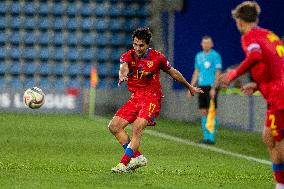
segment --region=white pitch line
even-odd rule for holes
[[[258,163],[269,165],[271,165],[271,162],[266,160],[260,159],[254,157],[243,155],[241,154],[228,151],[218,148],[211,146],[210,146],[203,144],[199,144],[189,140],[183,139],[173,136],[155,131],[151,130],[145,130],[145,134],[146,133],[153,136],[158,137],[169,140],[184,144],[188,145],[205,149],[211,151],[226,155],[234,157],[239,157],[237,158],[245,159],[250,161],[254,161]]]

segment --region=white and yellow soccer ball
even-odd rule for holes
[[[40,88],[36,87],[33,87],[26,90],[23,96],[23,100],[26,106],[27,106],[32,109],[37,109],[41,107],[44,104],[45,100],[45,95]]]

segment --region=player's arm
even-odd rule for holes
[[[258,88],[256,83],[254,82],[251,82],[247,83],[241,87],[241,91],[245,94],[250,96],[251,95],[256,91],[257,91]]]
[[[123,82],[128,80],[127,76],[129,71],[128,64],[127,62],[122,62],[120,63],[119,76],[119,84],[121,84]]]
[[[198,78],[199,73],[198,69],[195,69],[193,75],[192,74],[191,84],[192,86],[196,86]]]
[[[203,93],[203,91],[199,88],[193,86],[188,83],[181,73],[177,70],[173,68],[170,68],[167,72],[171,77],[179,82],[185,86],[189,91],[192,96],[194,96],[195,93]]]
[[[219,82],[218,84],[222,86],[226,86],[230,84],[229,83],[247,71],[256,63],[262,59],[262,54],[261,50],[257,49],[248,53],[246,57],[237,68],[230,71],[224,74],[221,74],[220,79],[219,77]]]

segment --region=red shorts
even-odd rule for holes
[[[116,112],[115,116],[118,116],[126,120],[130,123],[133,123],[139,116],[139,118],[143,118],[148,121],[148,122],[153,121],[159,116],[160,112],[161,102],[161,98],[153,97],[148,97],[144,98],[138,97],[133,97],[128,101]]]
[[[284,135],[284,110],[269,110],[268,108],[266,115],[266,127],[271,129],[273,137],[275,141],[281,141],[283,139]]]

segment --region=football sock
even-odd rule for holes
[[[201,118],[201,122],[203,133],[203,139],[204,141],[208,140],[208,132],[206,128],[206,124],[207,116],[202,116]]]
[[[211,141],[209,142],[213,142],[214,144],[215,140],[215,136],[218,125],[218,119],[216,115],[215,117],[215,121],[214,119],[215,124],[214,125],[214,129],[213,133],[212,133],[208,131],[208,139]]]
[[[133,158],[134,157],[135,158],[141,155],[142,155],[138,149],[134,152]],[[123,149],[126,150],[129,144],[130,143],[126,143],[122,145]]]
[[[125,151],[125,153],[122,158],[120,162],[120,163],[124,163],[122,164],[127,165],[130,161],[131,159],[134,155],[134,153],[132,149],[128,147]]]
[[[272,164],[272,168],[274,175],[274,177],[278,184],[279,183],[284,184],[284,163],[279,163],[281,164]]]

